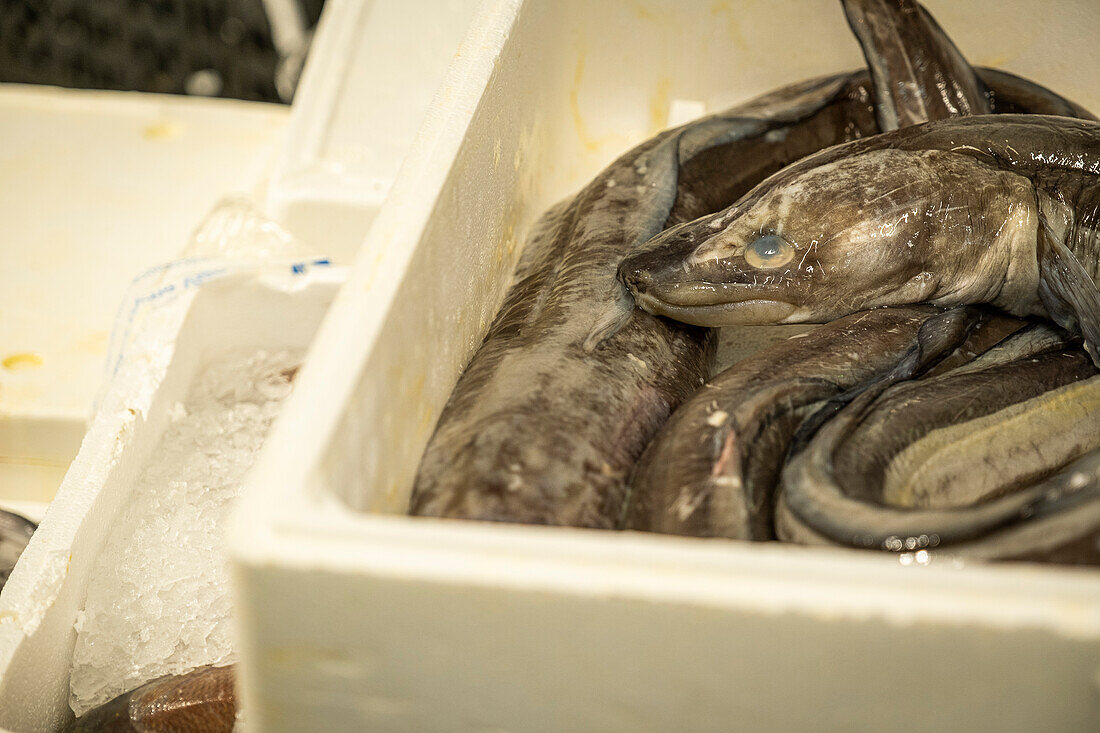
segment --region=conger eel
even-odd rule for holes
[[[514,284],[493,324],[456,385],[423,456],[410,501],[410,513],[433,516],[607,528],[617,525],[627,494],[626,479],[640,453],[671,412],[706,376],[712,335],[629,309],[614,283],[618,262],[664,228],[728,205],[769,174],[825,146],[876,132],[866,71],[798,84],[729,111],[662,134],[622,156],[570,201],[544,218],[522,255]],[[997,95],[999,79],[1008,79],[1012,94],[1062,109],[1066,102],[1009,76],[981,72]]]
[[[1056,559],[1074,562],[1100,563],[1100,548],[1095,543],[1100,527],[1100,376],[1084,351],[1069,346],[1064,336],[1045,326],[1033,326],[1007,339],[1005,343],[958,369],[861,395],[825,425],[784,468],[777,512],[777,532],[784,541],[872,548],[898,552],[921,550],[988,559]],[[1031,522],[1040,522],[1042,531],[1029,528]]]
[[[1096,285],[1100,266],[1100,122],[1060,117],[1029,115],[982,115],[927,123],[840,145],[805,159],[771,177],[726,210],[665,231],[624,262],[619,272],[645,310],[697,325],[828,321],[856,311],[879,306],[929,303],[944,306],[987,303],[1017,315],[1040,315],[1081,334],[1094,361],[1100,345],[1100,297]]]
[[[772,517],[774,488],[791,439],[802,418],[817,400],[832,399],[890,371],[930,311],[875,312],[858,313],[790,343],[779,345],[737,364],[713,379],[675,412],[642,456],[631,479],[631,491],[625,527],[676,534],[762,540],[774,538]],[[875,112],[881,130],[965,114],[991,112],[995,96],[930,15],[914,0],[844,0],[843,6],[870,68]],[[996,326],[979,329],[985,337],[995,335],[983,348],[1023,325],[1023,321],[974,312],[971,318],[997,321]],[[1033,85],[1030,100],[1056,97]],[[1067,102],[1059,112],[1076,113]],[[1015,87],[1019,97],[1026,85],[1022,82]],[[1007,106],[1008,93],[997,100]]]

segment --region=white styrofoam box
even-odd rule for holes
[[[95,92],[6,84],[0,86],[0,245],[5,261],[0,273],[0,506],[26,511],[27,502],[48,503],[80,445],[101,379],[109,332],[127,285],[144,270],[178,255],[194,227],[220,194],[253,186],[265,152],[281,136],[290,114],[280,105],[118,92]]]
[[[125,358],[57,495],[0,595],[0,726],[19,732],[53,730],[72,717],[68,704],[70,667],[76,635],[73,627],[95,560],[142,469],[166,427],[170,408],[185,397],[196,371],[221,355],[243,349],[306,348],[345,274],[341,268],[269,265],[259,268],[229,263],[225,274],[188,290],[143,321],[145,334],[135,339],[130,354]],[[207,275],[224,268],[216,262]],[[151,293],[161,290],[151,283]]]
[[[1100,717],[1100,573],[1024,565],[901,564],[897,557],[847,551],[402,517],[419,457],[460,370],[483,335],[507,287],[519,243],[535,217],[619,154],[665,125],[670,108],[713,111],[780,85],[863,63],[834,0],[585,2],[581,0],[497,0],[483,6],[325,323],[251,477],[231,531],[237,611],[242,637],[241,688],[250,724],[261,730],[668,730],[908,728],[1085,729]],[[928,1],[929,8],[973,63],[997,65],[1045,83],[1093,109],[1100,109],[1099,4]]]
[[[502,526],[400,517],[422,450],[451,387],[494,315],[525,230],[537,214],[582,183],[620,152],[664,126],[672,100],[701,101],[709,112],[781,84],[860,64],[858,49],[835,2],[570,2],[497,0],[481,11],[334,306],[251,478],[231,536],[242,649],[242,690],[250,722],[261,730],[466,730],[846,728],[858,725],[892,728],[1083,729],[1100,714],[1100,575],[1078,570],[1017,565],[902,567],[895,556],[592,531]],[[1045,83],[1098,110],[1100,53],[1090,30],[1100,25],[1100,7],[1086,2],[1057,5],[1023,2],[927,3],[972,62],[998,65]]]
[[[324,8],[296,95],[289,134],[268,190],[268,212],[302,242],[339,263],[350,263],[390,187],[478,5],[477,0],[330,0]]]

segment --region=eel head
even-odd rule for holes
[[[939,150],[859,149],[844,155],[846,145],[804,160],[772,176],[725,211],[667,229],[621,263],[619,275],[644,310],[695,325],[713,326],[827,321],[871,307],[931,302],[942,306],[995,301],[1007,277],[1018,221],[1034,208],[1034,195],[1019,176],[994,169],[972,157]]]

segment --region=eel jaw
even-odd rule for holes
[[[670,269],[664,261],[653,261],[652,255],[637,255],[626,260],[619,268],[618,279],[627,288],[639,307],[654,315],[663,316],[691,325],[713,327],[803,322],[809,317],[809,311],[782,299],[780,289],[762,287],[756,284],[698,279],[684,280],[681,272],[661,277],[655,276],[655,271],[668,274]]]
[[[679,305],[665,301],[649,293],[632,290],[637,306],[654,315],[663,316],[691,325],[711,327],[721,327],[735,325],[760,325],[802,322],[809,315],[805,310],[787,302],[757,298],[740,301],[702,305]]]

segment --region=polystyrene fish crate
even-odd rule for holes
[[[495,0],[484,4],[316,342],[247,487],[230,535],[242,649],[242,690],[250,724],[260,730],[682,730],[903,728],[1072,730],[1092,728],[1100,717],[1100,573],[1021,564],[902,563],[893,555],[622,533],[402,517],[421,454],[460,371],[477,346],[502,299],[523,238],[537,216],[624,151],[668,125],[670,111],[713,111],[790,82],[862,65],[862,59],[835,0],[586,2],[582,0]],[[928,7],[973,63],[1002,67],[1042,83],[1095,110],[1100,109],[1099,5],[1088,2],[929,2]]]
[[[270,242],[263,239],[272,232],[264,218],[237,219],[240,200],[202,224],[207,238],[230,237],[225,241],[199,242],[197,234],[188,245],[266,256],[269,244],[285,255],[311,252],[316,256],[294,268],[250,269],[238,263],[210,263],[212,271],[243,270],[219,282],[205,283],[209,269],[192,279],[172,280],[174,263],[147,274],[134,285],[149,289],[138,299],[148,304],[162,292],[187,291],[183,301],[152,315],[153,349],[128,354],[46,517],[0,597],[0,730],[53,731],[70,718],[68,684],[76,634],[74,628],[97,557],[169,419],[203,364],[226,352],[250,347],[305,349],[344,274],[342,268],[315,266],[323,257],[335,263],[350,259],[384,197],[477,7],[476,0],[330,0],[318,30],[290,120],[285,146],[270,171],[265,155],[256,165],[234,168],[250,188],[266,191],[266,208],[283,226]],[[193,128],[209,134],[233,133],[206,146],[225,157],[225,146],[243,145],[239,140],[242,121],[227,119],[242,103],[220,100],[126,99],[152,115],[143,125],[146,138],[164,144]],[[164,260],[183,245],[201,215],[226,191],[225,179],[194,168],[181,188],[193,193],[204,187],[205,205],[174,212],[171,223],[191,217],[174,246],[162,250]],[[211,119],[221,111],[223,125],[211,133],[193,111],[182,122],[165,113],[202,103]],[[109,302],[109,319],[124,294],[120,287],[103,289],[103,302]],[[96,246],[120,245],[120,237],[101,236]],[[110,342],[125,334],[116,326]],[[115,284],[124,285],[141,267]],[[296,239],[284,241],[287,229]]]
[[[329,0],[319,22],[296,95],[285,147],[268,186],[267,209],[293,236],[339,263],[351,262],[390,187],[476,10],[478,0]]]
[[[346,273],[343,269],[301,263],[252,267],[227,262],[198,262],[188,275],[173,280],[167,268],[148,292],[176,295],[167,305],[156,306],[142,322],[141,332],[121,364],[73,463],[46,514],[0,595],[0,728],[19,732],[56,730],[73,716],[69,706],[70,670],[76,636],[74,624],[99,553],[171,419],[172,412],[184,398],[201,369],[225,356],[253,350],[306,349]]]
[[[0,275],[0,506],[39,518],[56,491],[87,430],[94,396],[101,382],[110,329],[123,293],[134,276],[176,255],[199,220],[226,191],[247,190],[261,174],[269,158],[268,149],[281,140],[289,114],[281,105],[167,95],[63,89],[25,84],[0,84],[0,166],[3,194],[0,198],[0,247],[5,259]]]

